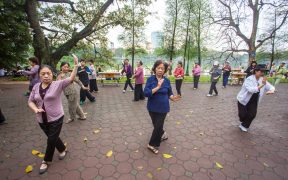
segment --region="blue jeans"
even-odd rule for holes
[[[228,81],[229,75],[223,75],[223,86],[226,87],[228,83]]]

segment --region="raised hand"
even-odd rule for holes
[[[276,92],[274,91],[268,91],[267,90],[266,95],[274,94]]]
[[[78,66],[78,57],[74,54],[72,54],[74,61],[74,65],[77,66]]]

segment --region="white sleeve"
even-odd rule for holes
[[[275,87],[273,86],[267,81],[265,86],[265,90],[266,92],[269,91],[275,91]]]
[[[247,90],[247,91],[251,93],[255,93],[259,92],[259,90],[257,86],[254,86],[252,80],[249,78],[248,78],[244,81],[244,85],[243,85]]]

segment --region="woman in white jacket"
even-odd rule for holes
[[[241,124],[240,123],[239,127],[242,131],[247,132],[250,125],[254,119],[256,117],[258,104],[264,94],[273,94],[275,90],[275,88],[268,82],[267,81],[267,77],[263,75],[266,69],[261,65],[257,65],[254,71],[253,75],[250,76],[245,80],[243,85],[240,91],[237,96],[238,104],[238,108],[239,116]]]

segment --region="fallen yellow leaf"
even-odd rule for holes
[[[64,143],[65,147],[67,147],[67,142]]]
[[[199,135],[203,136],[205,134],[202,132],[198,134],[201,134]]]
[[[173,149],[177,149],[177,147],[173,147]]]
[[[245,157],[247,160],[249,156],[246,154]]]
[[[111,157],[113,155],[113,151],[111,150],[106,153],[106,157]]]
[[[44,158],[45,154],[41,153],[37,155],[39,156],[37,157]]]
[[[163,157],[167,159],[174,157],[173,156],[169,154],[163,154]]]
[[[268,164],[264,162],[263,164],[265,167],[269,167],[269,165]]]
[[[217,168],[222,169],[223,169],[223,167],[220,163],[216,162],[215,163]]]
[[[138,166],[137,168],[140,170],[144,169],[143,168],[143,166]]]
[[[85,141],[83,142],[87,142],[88,140],[86,136],[83,140]]]
[[[25,170],[26,173],[28,173],[32,172],[33,168],[33,166],[32,165],[28,165]]]
[[[40,152],[36,150],[32,150],[32,154],[35,155],[36,155],[40,154]]]
[[[147,173],[147,177],[151,179],[153,179],[153,175],[151,173]]]
[[[179,125],[182,123],[179,121],[177,121],[176,124]]]
[[[100,132],[101,131],[97,129],[98,130],[96,130],[92,133],[96,134]]]
[[[192,149],[196,150],[199,148],[195,147]]]
[[[138,150],[134,151],[137,153],[140,151]]]
[[[158,170],[156,171],[161,171],[163,169],[160,167],[156,169]]]

